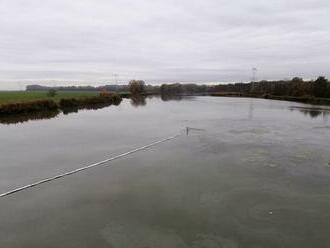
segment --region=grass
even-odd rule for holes
[[[51,97],[47,96],[47,91],[30,91],[32,92],[24,91],[0,91],[0,105],[2,104],[15,103],[19,103],[35,101],[42,100],[52,100],[56,102],[58,102],[62,99],[75,98],[82,98],[87,97],[98,96],[100,92],[82,92],[84,91],[79,92],[61,91],[57,92],[56,96],[55,97]]]
[[[117,94],[110,94],[102,95],[94,93],[78,92],[64,92],[60,93],[54,97],[51,97],[46,94],[35,94],[39,92],[18,92],[12,93],[5,92],[7,93],[3,93],[3,99],[7,99],[0,104],[0,116],[9,115],[19,115],[38,112],[45,111],[73,110],[77,111],[79,109],[95,109],[112,105],[119,105],[122,100],[121,96]]]

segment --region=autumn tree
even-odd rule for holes
[[[326,78],[322,76],[317,79],[317,80],[313,82],[313,92],[316,97],[325,97],[327,96],[327,92],[328,88],[327,89],[328,83],[328,82]]]
[[[129,83],[129,90],[132,95],[140,95],[145,93],[146,89],[145,82],[141,80],[131,80]]]

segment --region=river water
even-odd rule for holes
[[[73,175],[0,199],[0,247],[9,248],[109,247],[114,248],[158,248],[181,247],[206,248],[309,247],[330,247],[330,108],[295,103],[258,99],[202,97],[188,97],[165,102],[159,98],[149,98],[144,101],[132,102],[126,99],[119,105],[97,110],[88,110],[66,115],[60,114],[51,119],[36,120],[15,124],[0,124],[0,193],[49,177],[84,166],[176,134],[182,133],[178,138],[109,163],[107,167],[99,167]],[[196,128],[190,129],[187,136],[186,127]]]

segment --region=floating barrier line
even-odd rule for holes
[[[59,175],[44,179],[40,181],[24,186],[20,187],[4,193],[0,194],[0,198],[8,196],[27,189],[35,187],[39,185],[47,183],[76,173],[93,168],[94,167],[100,166],[105,164],[109,162],[129,155],[149,148],[165,142],[168,141],[172,140],[182,135],[182,133],[163,139],[152,143],[132,150],[116,156],[109,158],[105,160],[76,169]],[[104,167],[109,166],[108,164]]]

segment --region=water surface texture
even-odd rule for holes
[[[83,111],[67,115],[60,114],[52,119],[34,120],[14,125],[0,124],[0,192],[2,192],[96,162],[181,132],[181,136],[176,139],[130,156],[111,162],[109,167],[96,168],[0,199],[0,247],[11,248],[105,247],[118,248],[188,248],[220,248],[330,247],[330,110],[326,107],[316,107],[297,103],[255,99],[233,98],[190,97],[173,101],[163,101],[159,98],[136,101],[124,100],[121,105],[98,110]],[[187,136],[185,130],[186,126],[202,130],[191,129]]]

